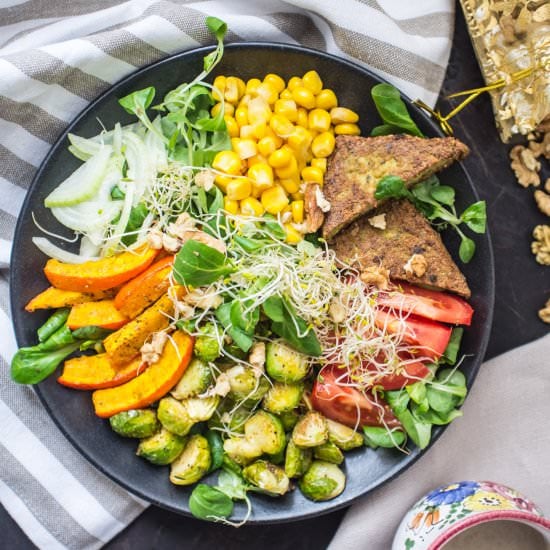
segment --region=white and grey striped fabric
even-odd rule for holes
[[[39,548],[99,548],[135,518],[147,505],[127,493],[90,466],[68,443],[49,418],[30,387],[18,387],[9,380],[9,362],[16,348],[8,310],[8,276],[9,254],[15,223],[24,197],[35,172],[54,140],[74,117],[101,92],[137,68],[167,55],[213,42],[204,26],[204,15],[214,15],[227,21],[230,28],[229,41],[265,40],[308,45],[363,63],[413,97],[419,97],[432,106],[438,95],[448,61],[454,20],[453,0],[287,0],[211,0],[207,1],[163,0],[0,0],[0,418],[0,501]]]

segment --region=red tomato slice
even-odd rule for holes
[[[358,426],[381,426],[385,424],[391,428],[400,426],[400,423],[386,402],[378,397],[375,402],[374,396],[368,392],[364,393],[352,387],[345,386],[338,383],[342,373],[338,368],[329,366],[322,369],[314,384],[311,396],[313,407],[328,418],[354,428]]]
[[[442,292],[430,290],[404,283],[400,283],[396,290],[379,295],[378,303],[384,307],[391,308],[408,312],[427,319],[453,324],[470,325],[474,309],[464,300],[456,296]]]
[[[404,367],[404,372],[397,374],[398,373],[383,376],[376,380],[373,384],[382,386],[384,390],[397,390],[402,388],[407,385],[412,384],[425,377],[431,372],[425,364],[419,361],[406,364]]]
[[[403,331],[403,341],[411,345],[418,347],[418,352],[434,359],[440,358],[447,346],[452,332],[452,328],[438,322],[411,315],[404,319],[400,319],[395,315],[387,311],[381,310],[376,312],[375,323],[377,327],[384,330],[389,333],[395,333]]]

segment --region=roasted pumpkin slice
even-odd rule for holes
[[[113,300],[103,300],[78,304],[72,307],[67,320],[67,326],[72,330],[87,326],[97,326],[106,329],[115,330],[128,323],[129,319],[116,308]]]
[[[113,293],[111,290],[86,293],[75,291],[62,290],[54,287],[49,287],[29,301],[25,307],[26,311],[31,312],[42,309],[54,309],[61,308],[112,297]]]

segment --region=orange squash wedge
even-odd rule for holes
[[[48,288],[30,300],[28,304],[25,306],[25,310],[31,312],[42,309],[54,309],[67,307],[87,302],[99,300],[112,297],[112,291],[102,291],[87,293],[75,291],[62,290],[54,287],[48,287]]]
[[[102,301],[87,302],[73,306],[67,319],[67,327],[73,330],[86,326],[97,326],[106,329],[116,330],[129,322],[129,319],[120,312],[115,306],[113,300],[100,300]]]
[[[158,362],[153,364],[144,372],[132,380],[122,385],[112,388],[98,390],[94,392],[92,396],[95,412],[99,417],[106,418],[127,410],[147,407],[167,394],[175,385],[184,373],[191,359],[194,342],[192,337],[180,331],[176,331],[173,335],[172,341],[167,342]]]
[[[115,307],[124,315],[130,319],[134,318],[158,299],[168,290],[170,284],[169,277],[174,259],[174,256],[168,256],[154,263],[146,270],[125,284],[119,291],[115,297],[114,302]]]
[[[149,267],[157,255],[158,251],[145,246],[135,251],[123,252],[110,257],[98,260],[85,262],[81,264],[67,264],[54,259],[48,260],[44,269],[44,273],[51,284],[59,289],[82,292],[95,292],[110,289],[128,281]]]
[[[132,362],[120,369],[116,369],[109,360],[106,353],[96,355],[76,357],[65,361],[62,375],[58,378],[58,382],[62,385],[76,389],[85,390],[93,390],[114,387],[126,383],[140,374],[148,367],[147,363],[142,362],[141,357],[137,357]]]

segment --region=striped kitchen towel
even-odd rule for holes
[[[321,49],[366,65],[410,95],[433,105],[438,95],[448,61],[454,20],[454,3],[450,0],[425,0],[419,3],[402,0],[229,0],[222,1],[148,0],[29,0],[0,0],[0,413],[0,501],[34,543],[41,548],[99,548],[135,518],[147,505],[124,491],[93,468],[68,443],[49,418],[30,387],[17,386],[9,380],[9,362],[16,348],[8,310],[8,278],[9,250],[18,213],[34,173],[59,133],[87,104],[108,87],[141,66],[180,51],[213,43],[204,25],[205,15],[214,15],[228,21],[231,41],[272,41],[299,44]]]

